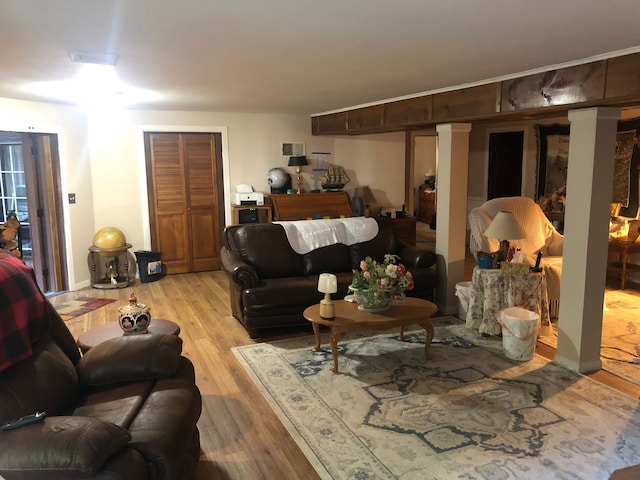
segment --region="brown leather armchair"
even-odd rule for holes
[[[8,480],[17,479],[176,479],[193,478],[200,455],[199,433],[196,424],[201,412],[201,395],[196,385],[193,364],[181,354],[182,340],[176,336],[154,334],[122,337],[101,343],[81,357],[74,339],[55,310],[38,289],[31,269],[11,255],[0,254],[0,425],[10,419],[44,411],[48,414],[44,421],[0,433],[0,475]]]

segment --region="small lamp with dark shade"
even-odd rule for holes
[[[489,226],[484,233],[486,237],[496,239],[500,241],[500,249],[497,260],[498,262],[505,261],[507,257],[509,249],[509,241],[522,239],[527,237],[526,230],[520,224],[511,211],[499,211]]]
[[[306,156],[290,156],[289,159],[288,166],[292,167],[296,167],[296,171],[298,187],[297,192],[299,195],[301,192],[301,166],[308,165],[307,161]]]

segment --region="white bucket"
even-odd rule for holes
[[[456,284],[456,290],[455,294],[458,300],[458,317],[462,320],[466,320],[469,303],[472,282],[467,281],[465,282],[460,282]]]
[[[539,326],[540,318],[538,314],[520,307],[510,307],[499,311],[497,316],[498,320],[502,327],[503,350],[506,357],[518,361],[527,361],[533,359]]]

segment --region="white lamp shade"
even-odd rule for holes
[[[520,224],[511,211],[499,211],[489,226],[483,234],[487,237],[499,240],[516,240],[525,238],[527,236],[526,231]]]
[[[320,274],[318,282],[318,291],[324,293],[337,293],[337,277],[333,274],[324,273]]]

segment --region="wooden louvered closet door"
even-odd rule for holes
[[[168,274],[204,271],[220,269],[220,228],[223,211],[220,157],[220,134],[200,133],[145,133],[147,160],[149,202],[151,225],[152,249],[161,253],[163,264]]]

